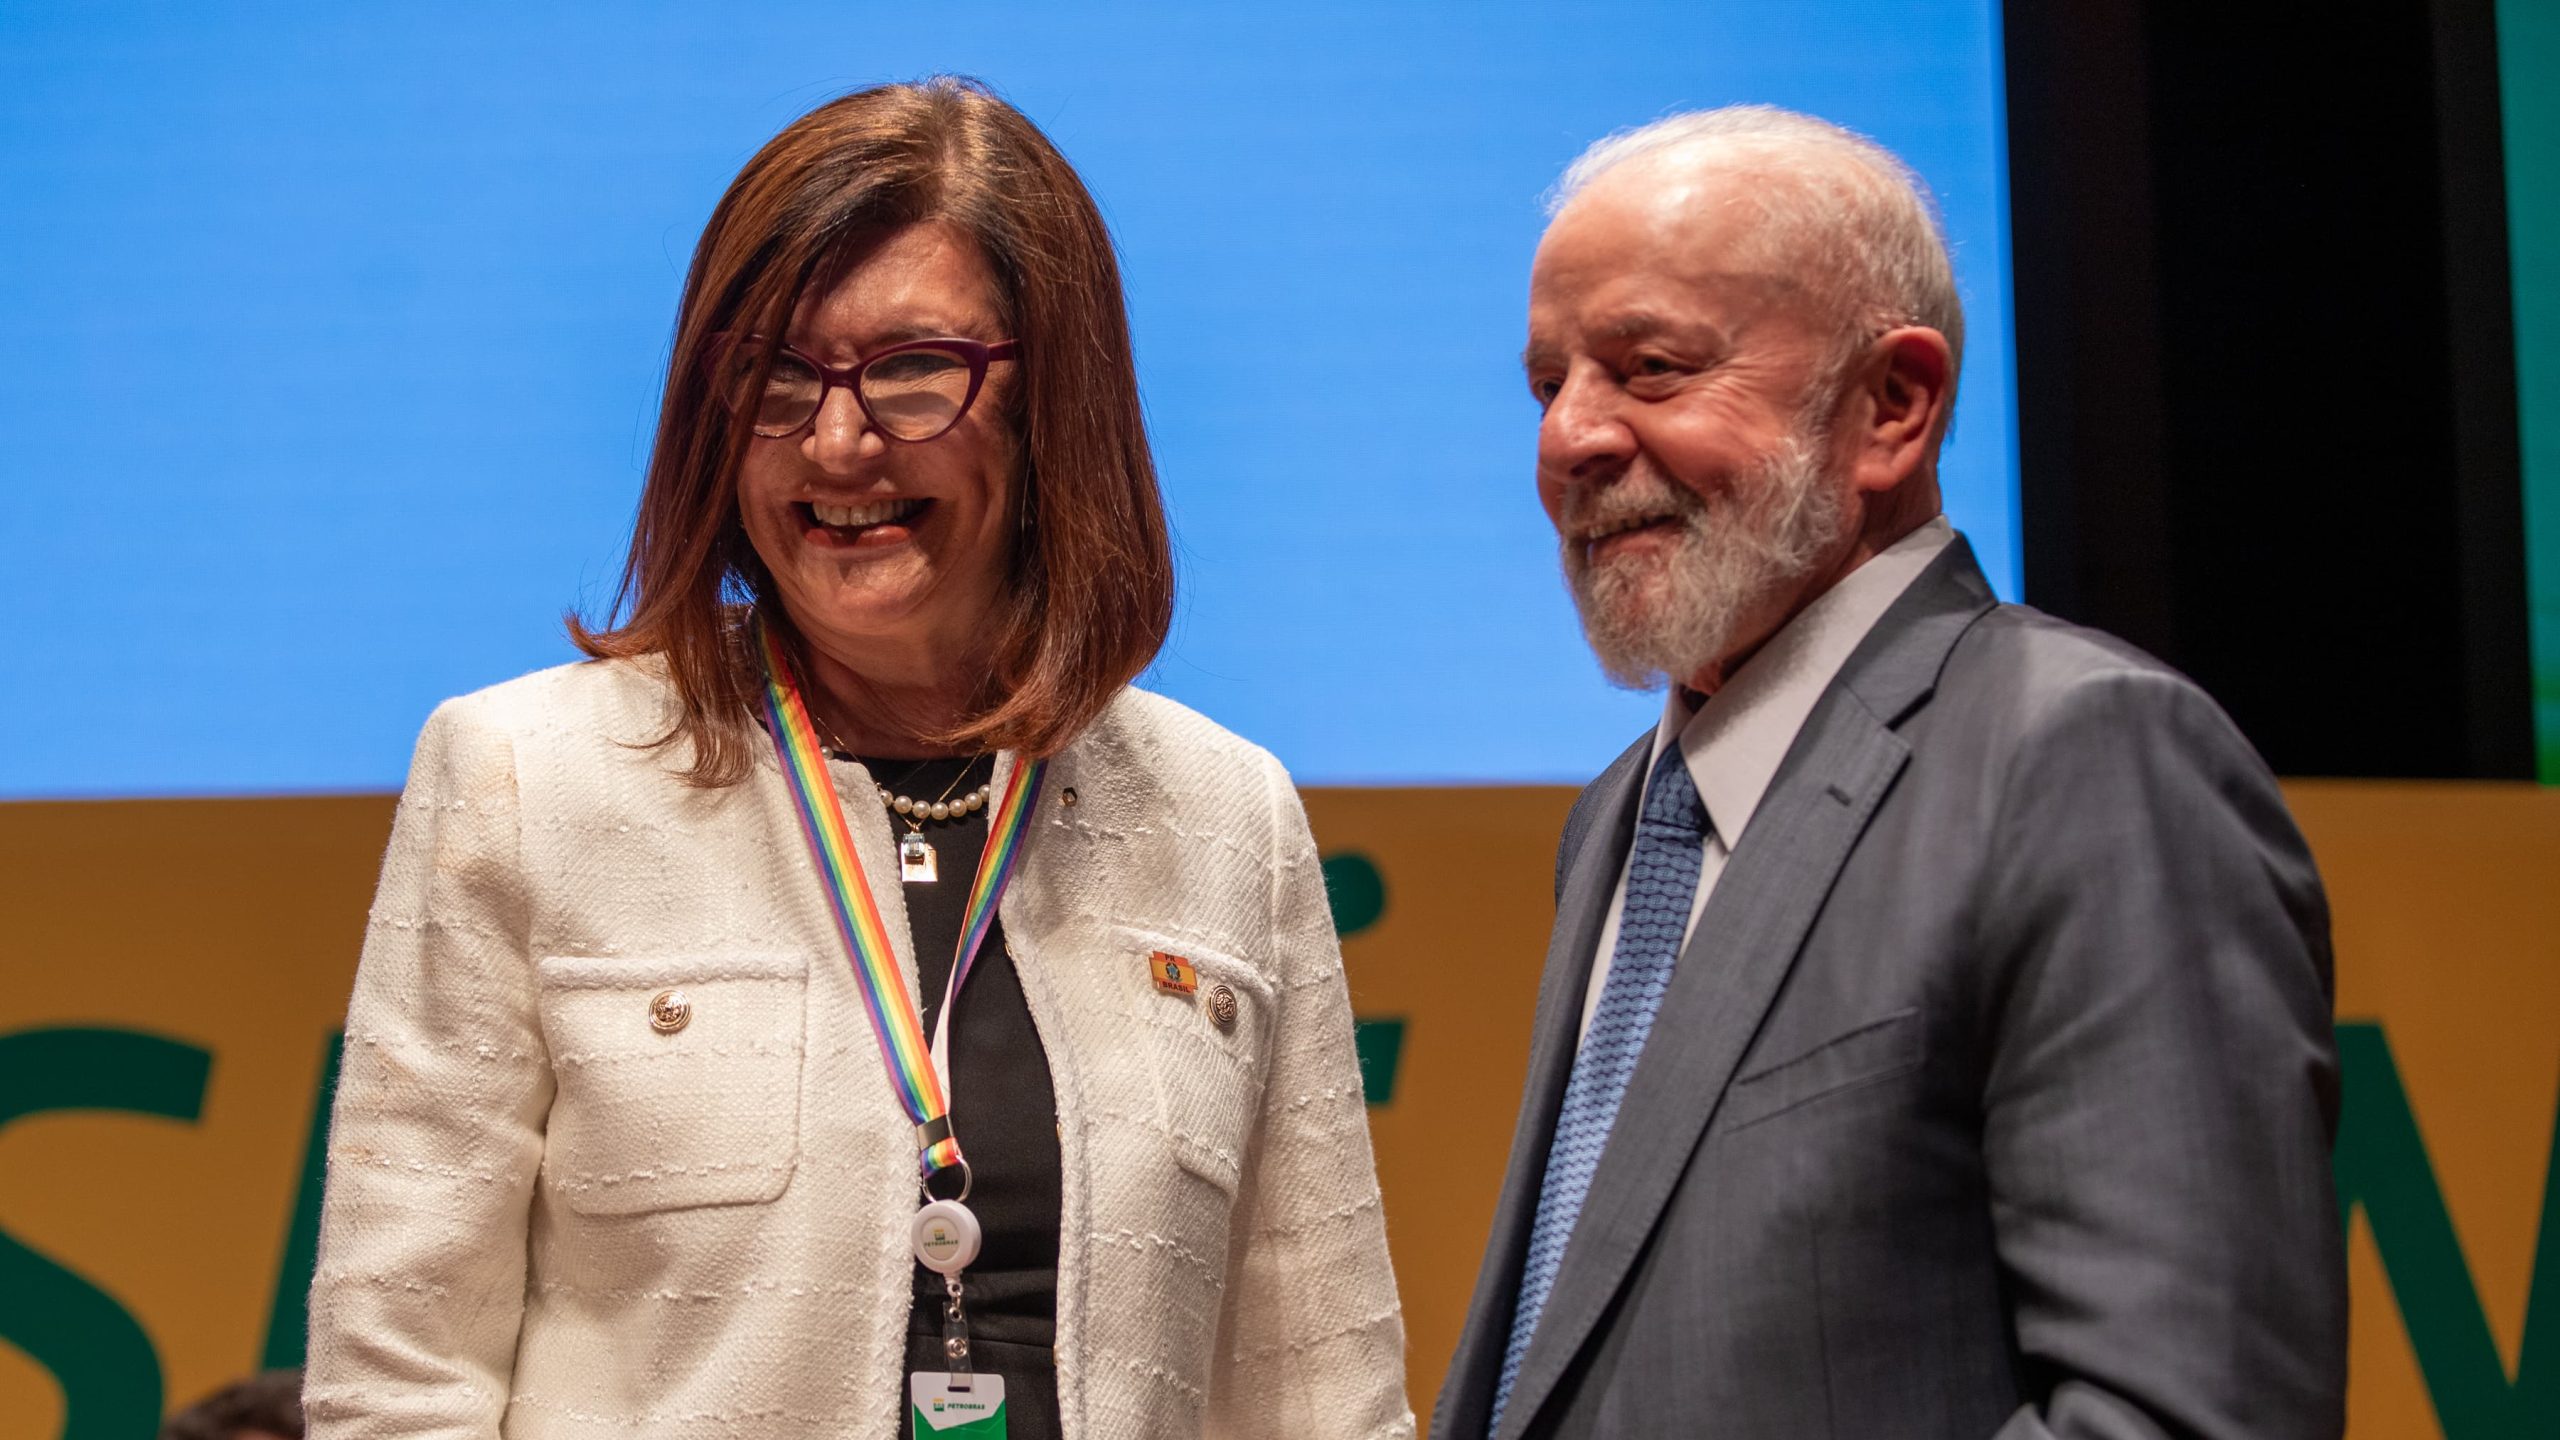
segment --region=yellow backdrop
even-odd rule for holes
[[[391,807],[388,797],[0,805],[0,1440],[141,1440],[152,1416],[292,1349],[295,1267],[306,1264],[310,1132]],[[2340,952],[2340,1014],[2350,1093],[2339,1158],[2342,1193],[2352,1205],[2353,1436],[2465,1439],[2560,1432],[2560,1256],[2548,1190],[2560,1081],[2560,792],[2517,786],[2319,782],[2287,787],[2332,888]],[[1409,1316],[1413,1393],[1425,1408],[1456,1337],[1508,1143],[1549,910],[1552,845],[1571,792],[1558,789],[1316,790],[1307,803],[1342,894],[1346,960],[1360,1014],[1392,1246]],[[2521,1354],[2539,1255],[2544,1306],[2535,1354]]]

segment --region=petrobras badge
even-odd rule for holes
[[[1006,1430],[1004,1381],[999,1375],[953,1375],[940,1372],[921,1372],[910,1375],[911,1435],[916,1440],[1003,1440]]]

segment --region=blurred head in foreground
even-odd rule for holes
[[[303,1440],[305,1431],[300,1396],[303,1373],[298,1369],[272,1370],[227,1386],[168,1419],[160,1433],[160,1440]]]

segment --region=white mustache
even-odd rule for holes
[[[1702,500],[1686,488],[1656,479],[1641,481],[1622,480],[1600,489],[1579,491],[1568,497],[1559,525],[1565,536],[1584,542],[1616,530],[1669,517],[1687,519],[1706,508]]]

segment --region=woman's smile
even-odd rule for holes
[[[803,542],[824,550],[881,550],[910,543],[928,521],[936,502],[930,499],[896,497],[851,504],[818,501],[797,503],[793,508],[802,521]]]

